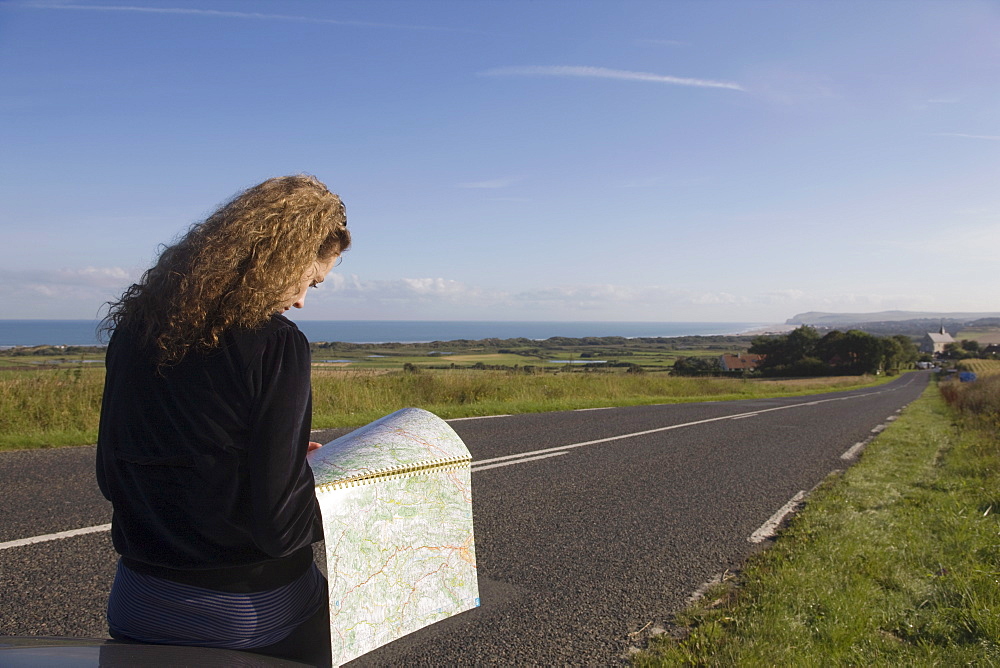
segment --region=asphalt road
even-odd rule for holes
[[[750,537],[795,497],[851,463],[844,453],[869,439],[925,388],[927,372],[907,374],[878,388],[798,398],[633,407],[451,421],[473,454],[473,498],[481,606],[358,658],[352,665],[611,664],[623,661],[630,647],[639,647],[704,583],[727,570],[738,569],[745,557],[765,544],[749,542]],[[104,607],[116,560],[106,529],[28,545],[10,542],[48,534],[100,526],[110,523],[110,507],[97,490],[93,475],[93,446],[0,454],[0,635],[52,635],[105,637]],[[314,436],[323,442],[345,432],[328,430]]]

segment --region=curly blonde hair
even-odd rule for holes
[[[312,175],[295,175],[269,179],[240,193],[202,222],[193,225],[178,242],[163,249],[156,263],[116,301],[110,303],[102,328],[107,332],[128,325],[144,343],[155,345],[159,367],[175,365],[191,350],[206,351],[218,347],[221,335],[231,327],[257,327],[281,310],[288,294],[294,293],[315,260],[327,261],[347,250],[351,243],[345,208],[339,197]]]

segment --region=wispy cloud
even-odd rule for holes
[[[1000,135],[984,135],[960,133],[934,133],[933,136],[952,137],[974,139],[981,139],[995,141],[1000,141]]]
[[[206,9],[159,7],[69,4],[61,3],[42,3],[26,4],[22,6],[32,9],[75,10],[105,12],[128,12],[154,14],[183,15],[217,18],[229,18],[255,20],[297,22],[306,23],[408,30],[448,31],[468,32],[464,30],[435,26],[407,25],[333,19],[306,16]]]
[[[490,180],[462,183],[458,184],[458,188],[475,189],[498,189],[508,187],[521,180],[522,177],[505,177]]]
[[[641,38],[636,40],[636,43],[646,45],[677,47],[683,47],[688,45],[688,43],[678,40],[658,39]]]
[[[675,76],[598,67],[580,66],[521,66],[493,68],[479,73],[483,76],[534,76],[596,78],[647,82],[696,87],[717,88],[745,91],[744,87],[735,82],[719,81],[707,79],[679,77]]]
[[[728,288],[715,290],[692,286],[592,284],[542,286],[526,289],[502,289],[487,287],[439,276],[370,280],[351,274],[335,273],[312,295],[302,316],[308,319],[376,319],[390,317],[406,320],[480,320],[509,319],[540,320],[710,320],[723,318],[734,321],[780,321],[795,313],[810,310],[878,310],[924,306],[914,296],[854,294],[849,292],[829,294],[795,288],[775,289],[761,292]],[[139,271],[113,267],[80,267],[55,270],[0,270],[0,300],[10,317],[63,318],[98,318],[104,303],[119,296],[122,290],[137,278]],[[976,237],[976,241],[995,248],[996,236]]]
[[[842,99],[837,82],[826,74],[807,70],[798,70],[788,64],[770,64],[757,66],[749,64],[741,76],[754,96],[776,107],[789,109],[816,108],[829,111],[831,102]]]
[[[105,302],[118,298],[124,289],[137,279],[137,273],[118,267],[88,267],[81,268],[45,269],[0,269],[0,300],[6,312],[16,317],[55,318],[95,318]]]
[[[125,287],[135,279],[128,271],[120,267],[98,267],[88,266],[81,268],[65,268],[53,270],[45,269],[16,270],[0,269],[0,278],[6,286],[26,287],[45,293],[52,293],[70,288],[110,288],[117,289]]]
[[[961,258],[962,263],[974,263],[979,267],[1000,264],[1000,256],[995,252],[1000,245],[1000,215],[986,211],[969,212],[964,215],[986,220],[980,223],[960,220],[954,224],[935,233],[923,232],[919,235],[899,238],[892,243],[908,253],[923,253],[930,259],[945,257]]]

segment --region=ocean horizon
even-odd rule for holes
[[[334,341],[356,343],[383,343],[388,342],[409,343],[438,341],[523,338],[538,340],[561,336],[571,338],[618,336],[629,338],[707,335],[735,335],[763,327],[769,323],[737,322],[620,322],[598,321],[442,321],[350,320],[334,321],[294,320],[311,342]],[[93,320],[0,320],[0,347],[47,345],[87,346],[104,345],[97,335],[99,321]]]

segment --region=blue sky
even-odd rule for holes
[[[0,1],[0,313],[2,318],[91,318],[154,260],[158,248],[239,190],[274,175],[314,173],[345,199],[355,244],[331,279],[311,295],[302,319],[734,321],[779,322],[802,311],[862,312],[883,310],[996,311],[1000,253],[1000,2],[858,2],[454,0],[450,2],[106,0],[102,2]]]

